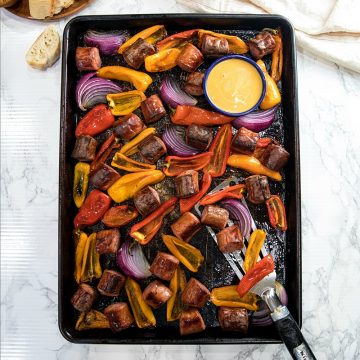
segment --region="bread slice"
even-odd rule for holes
[[[53,15],[54,1],[56,0],[29,0],[29,8],[30,14],[33,18],[38,19],[45,19],[45,18]]]
[[[54,0],[54,3],[53,14],[57,14],[63,10],[63,9],[68,7],[72,5],[74,2],[74,0]]]
[[[36,40],[32,46],[28,51],[26,55],[26,60],[29,65],[37,69],[44,70],[48,67],[52,66],[56,62],[60,56],[60,37],[56,29],[52,24],[46,28]]]

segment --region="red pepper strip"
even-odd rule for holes
[[[217,192],[207,195],[201,200],[199,204],[203,206],[213,204],[222,200],[222,199],[229,198],[239,199],[243,198],[243,193],[245,192],[246,186],[243,184],[236,184],[238,185],[231,186]]]
[[[279,229],[283,231],[287,231],[287,224],[285,207],[280,197],[276,195],[272,195],[267,201],[266,199],[266,204],[268,212],[268,214],[271,226],[275,228],[275,229]]]
[[[240,298],[246,295],[254,285],[255,285],[267,275],[274,271],[274,262],[272,256],[269,254],[261,260],[255,264],[253,268],[252,268],[244,275],[239,284],[237,288],[237,293],[238,291]]]
[[[175,207],[176,202],[178,201],[178,197],[173,197],[165,202],[156,210],[143,220],[139,223],[132,226],[130,232],[130,236],[136,240],[142,245],[147,244],[156,234],[159,230],[162,224],[164,217],[172,211]]]
[[[99,104],[89,111],[80,121],[77,125],[75,133],[75,136],[78,137],[82,135],[87,135],[94,136],[113,126],[115,121],[115,119],[110,109],[109,110],[105,104]]]
[[[95,190],[91,191],[81,207],[74,220],[74,226],[76,230],[78,228],[82,225],[88,225],[90,226],[95,224],[102,219],[105,213],[110,207],[112,201],[110,197],[99,190],[95,189]]]
[[[210,187],[212,179],[211,175],[208,173],[204,173],[202,179],[201,187],[200,191],[196,194],[188,198],[182,199],[180,199],[180,211],[182,214],[191,210],[195,205],[203,196],[208,190]]]
[[[189,42],[193,41],[199,30],[200,29],[192,29],[186,31],[174,34],[164,39],[157,43],[157,48],[159,51],[161,50],[180,47],[184,45]]]
[[[221,126],[216,135],[213,141],[209,150],[209,151],[214,153],[208,165],[203,169],[204,173],[207,172],[213,177],[219,177],[223,175],[225,171],[228,158],[230,154],[230,147],[232,139],[232,127],[229,123]]]
[[[235,118],[223,115],[216,112],[206,110],[195,106],[183,105],[178,105],[175,112],[171,119],[174,124],[181,125],[185,126],[193,124],[207,126],[212,126],[225,124],[231,122]]]
[[[120,144],[117,143],[117,139],[115,137],[114,133],[112,133],[105,142],[104,142],[96,155],[95,159],[93,161],[90,165],[90,170],[94,170],[100,163],[104,163],[108,157],[114,149],[120,148]]]
[[[108,227],[118,227],[126,225],[138,216],[138,211],[132,208],[127,205],[120,205],[122,206],[118,206],[112,207],[105,213],[103,219],[102,217],[102,222]]]
[[[166,163],[165,163],[163,171],[166,176],[173,177],[178,175],[185,171],[190,170],[200,170],[206,166],[210,161],[212,154],[211,152],[207,152],[188,157],[171,156],[167,156],[165,159]]]

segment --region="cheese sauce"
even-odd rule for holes
[[[235,58],[222,61],[213,67],[207,78],[206,85],[206,91],[209,98],[214,105],[220,109],[229,113],[242,113],[254,107],[260,99],[263,89],[263,83],[260,74],[252,64],[244,60]]]

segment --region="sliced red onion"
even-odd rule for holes
[[[259,306],[259,310],[253,313],[251,320],[251,325],[254,326],[267,326],[271,325],[273,321],[272,320],[270,316],[270,311],[265,302],[264,301],[260,301]],[[288,297],[285,288],[279,282],[275,282],[275,289],[280,301],[283,305],[287,306],[288,302]]]
[[[177,127],[173,126],[168,126],[165,130],[162,136],[163,141],[166,145],[168,152],[174,155],[185,157],[195,155],[200,153],[201,151],[186,144],[180,131]]]
[[[229,211],[230,217],[234,220],[239,222],[239,224],[240,230],[243,235],[243,236],[247,237],[250,235],[251,225],[251,215],[249,211],[239,200],[235,199],[226,199],[221,202],[220,205],[222,207]]]
[[[119,250],[117,254],[117,263],[121,270],[127,275],[136,279],[144,279],[152,275],[149,270],[149,264],[144,254],[143,253],[141,245],[138,242],[127,239],[122,245]]]
[[[129,37],[129,33],[126,31],[119,31],[101,32],[92,30],[88,30],[84,36],[84,41],[87,46],[97,47],[102,55],[113,55],[117,54],[118,49]]]
[[[173,77],[166,76],[163,80],[160,86],[160,95],[163,101],[171,108],[175,108],[179,105],[197,105],[197,100],[193,97],[188,94],[181,89],[179,83],[172,78]]]
[[[96,77],[96,73],[94,71],[83,76],[78,82],[76,88],[76,101],[80,109],[84,111],[100,103],[107,103],[106,95],[112,93],[118,93],[124,90],[120,86],[110,80]]]
[[[275,119],[278,106],[274,107],[264,111],[257,111],[241,116],[237,117],[236,119],[232,121],[232,125],[236,128],[244,127],[252,131],[258,132],[266,129],[272,124]]]

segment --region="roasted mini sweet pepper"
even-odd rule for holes
[[[225,34],[217,33],[210,31],[201,29],[198,34],[199,36],[199,42],[201,45],[204,35],[208,35],[219,38],[224,38],[228,41],[230,53],[241,54],[247,53],[249,49],[246,43],[241,39],[239,37]]]
[[[259,66],[263,73],[265,77],[266,85],[266,90],[264,98],[260,105],[260,109],[264,110],[272,108],[277,105],[281,102],[281,96],[278,88],[275,81],[274,80],[268,73],[266,69],[265,63],[261,60],[259,60],[255,63]]]
[[[103,143],[90,166],[91,171],[95,169],[99,164],[104,163],[110,155],[113,150],[116,149],[120,148],[120,143],[119,145],[118,140],[115,136],[113,132]]]
[[[139,172],[151,170],[155,170],[157,166],[153,165],[136,161],[128,157],[120,152],[117,152],[114,156],[111,163],[111,166],[115,167],[128,172]]]
[[[105,104],[99,104],[92,109],[81,119],[77,125],[75,132],[75,136],[78,137],[82,135],[86,135],[93,136],[99,134],[114,125],[115,119],[112,113]]]
[[[237,291],[240,296],[241,297],[245,296],[250,290],[250,289],[266,276],[274,271],[274,262],[272,256],[269,254],[262,259],[254,265],[254,267],[249,270],[243,277],[237,287]]]
[[[192,272],[197,272],[204,260],[204,258],[200,251],[200,250],[178,238],[170,235],[166,235],[162,234],[163,241],[170,252],[176,257],[177,257],[180,262]]]
[[[271,70],[271,77],[275,80],[273,81],[277,82],[281,79],[283,63],[283,49],[282,36],[280,28],[276,30],[275,30],[273,34],[272,35],[275,41],[276,45],[274,52],[272,53]]]
[[[166,215],[167,215],[174,210],[176,203],[178,199],[174,197],[166,201],[157,209],[139,223],[133,225],[130,231],[130,236],[136,240],[142,245],[149,243],[159,230],[161,226]]]
[[[106,329],[111,327],[107,318],[104,314],[99,311],[91,309],[90,311],[85,313],[85,312],[80,313],[80,314],[75,326],[75,329],[79,331],[85,330],[96,329]]]
[[[127,205],[122,205],[120,206],[116,206],[112,207],[107,211],[102,219],[102,222],[108,227],[118,227],[126,225],[138,216],[138,214],[137,210]]]
[[[188,198],[184,198],[180,199],[180,211],[182,214],[191,210],[195,205],[204,195],[207,192],[211,185],[212,179],[211,175],[208,173],[204,173],[202,179],[201,187],[200,191],[196,194]]]
[[[166,36],[166,31],[164,25],[157,25],[147,28],[136,34],[119,47],[118,52],[120,54],[124,53],[123,52],[140,38],[151,44],[155,43]]]
[[[275,228],[284,231],[288,230],[287,229],[287,223],[285,207],[280,197],[276,195],[272,195],[267,201],[266,199],[266,204],[268,212],[268,214],[271,226]]]
[[[229,123],[221,126],[216,135],[210,147],[209,151],[214,153],[213,154],[208,165],[203,168],[203,173],[209,173],[213,178],[222,176],[226,170],[227,160],[230,154],[230,149],[232,138],[232,127]]]
[[[203,109],[195,106],[185,105],[178,105],[175,112],[171,117],[171,121],[175,124],[179,125],[186,126],[193,124],[207,126],[212,126],[225,124],[231,122],[235,118],[220,114],[216,112]]]
[[[146,57],[144,61],[145,63],[145,67],[146,71],[151,72],[161,72],[169,70],[176,66],[176,61],[181,51],[180,49],[174,48],[169,48],[171,49],[166,49],[152,55]]]
[[[186,279],[184,271],[178,266],[170,282],[169,288],[172,292],[172,296],[170,298],[167,302],[167,321],[174,321],[179,319],[181,312],[184,308],[181,298],[181,296],[186,284]]]
[[[77,283],[88,282],[101,277],[102,273],[99,254],[95,251],[96,239],[96,233],[92,233],[89,237],[83,232],[75,231],[75,236],[77,239],[77,243],[75,255],[75,269],[74,276]]]
[[[83,203],[85,199],[88,187],[89,176],[90,170],[90,165],[86,163],[82,162],[78,162],[75,166],[74,172],[73,195],[73,199],[77,207],[80,208]]]
[[[282,177],[280,173],[276,171],[271,170],[261,164],[258,159],[254,157],[246,155],[240,154],[232,154],[228,159],[227,164],[232,167],[238,168],[246,171],[252,174],[265,175],[277,181],[281,181]]]
[[[252,311],[256,311],[258,308],[257,301],[258,303],[259,299],[255,294],[249,293],[242,297],[240,297],[237,291],[237,285],[228,285],[230,286],[225,286],[217,288],[212,289],[210,297],[211,302],[216,306],[236,307],[240,307]]]
[[[102,218],[106,211],[110,208],[111,202],[111,198],[99,190],[95,189],[90,192],[90,193],[83,203],[76,216],[74,220],[74,225],[75,229],[76,229],[83,225],[88,225],[90,226],[96,224]]]
[[[266,237],[266,232],[260,229],[256,229],[251,235],[249,241],[248,246],[246,250],[244,262],[244,268],[245,272],[249,271],[255,264],[256,263],[260,253],[260,251],[262,247]]]
[[[200,170],[206,166],[210,161],[212,154],[211,152],[207,152],[188,157],[171,156],[167,156],[165,159],[166,163],[165,163],[163,171],[166,176],[173,177],[178,175],[185,171],[190,170]]]
[[[123,176],[112,185],[107,191],[109,195],[115,202],[120,203],[127,200],[132,198],[136,192],[149,185],[157,183],[163,180],[165,177],[162,171],[158,170],[152,170],[148,171],[127,174]]]
[[[186,30],[186,31],[174,34],[164,39],[157,43],[157,48],[160,52],[161,51],[165,49],[176,48],[181,48],[190,42],[193,42],[198,32],[198,29],[192,29],[190,30]]]
[[[137,282],[129,277],[127,277],[125,284],[125,288],[127,295],[136,323],[139,328],[147,328],[156,326],[156,319],[149,305],[143,300],[142,293],[140,286]]]
[[[131,113],[138,108],[141,104],[146,98],[145,94],[139,90],[134,90],[115,94],[108,94],[106,97],[110,108],[113,115],[120,116],[127,115]]]
[[[219,191],[207,195],[201,200],[199,204],[203,206],[213,204],[222,200],[226,198],[241,199],[243,196],[243,194],[246,190],[246,186],[243,184],[238,184],[233,186],[227,187]]]
[[[97,72],[97,76],[104,78],[117,80],[129,82],[134,85],[135,88],[140,91],[145,92],[146,90],[152,82],[152,78],[148,74],[125,67],[121,66],[108,66],[100,68]]]
[[[120,151],[120,153],[126,155],[126,156],[130,156],[138,152],[138,145],[143,141],[149,136],[155,134],[156,130],[155,128],[146,128],[139,134],[133,139],[122,147]]]

